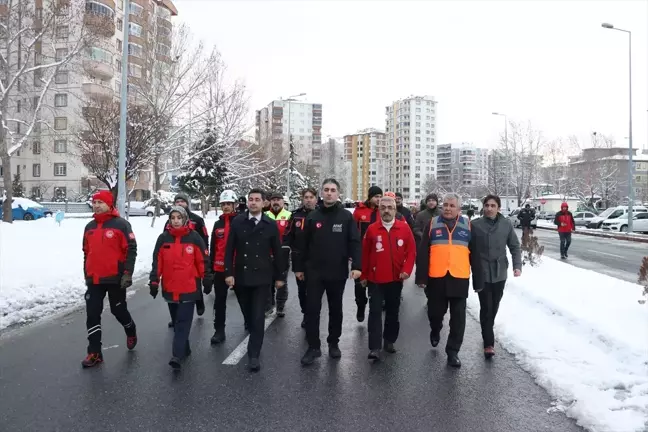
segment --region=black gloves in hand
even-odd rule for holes
[[[128,273],[124,273],[121,279],[121,283],[120,284],[121,288],[125,290],[126,289],[131,286],[132,286],[132,275]]]
[[[213,277],[211,276],[208,276],[204,277],[202,282],[203,286],[203,293],[207,295],[211,293],[213,285]]]
[[[149,284],[150,291],[150,295],[155,299],[157,297],[158,293],[158,282],[152,281]]]

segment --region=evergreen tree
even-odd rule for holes
[[[191,196],[198,197],[204,200],[210,201],[216,194],[223,190],[227,182],[228,172],[225,161],[223,146],[219,144],[214,131],[208,128],[204,133],[202,139],[195,143],[192,150],[193,157],[191,157],[181,169],[183,173],[178,177],[178,188]]]
[[[16,197],[24,197],[24,187],[21,181],[20,174],[21,173],[16,173],[13,180],[12,184],[13,196]]]

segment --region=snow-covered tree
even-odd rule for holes
[[[16,173],[13,180],[12,184],[12,188],[13,196],[18,197],[24,197],[24,187],[21,181],[21,178],[20,173]]]
[[[11,222],[12,173],[11,166],[11,157],[21,149],[35,131],[41,129],[53,130],[47,118],[41,115],[45,108],[55,109],[50,102],[52,90],[57,86],[56,77],[61,77],[63,71],[74,66],[79,54],[105,26],[115,25],[99,17],[92,22],[93,33],[89,33],[84,18],[84,2],[70,1],[53,1],[35,2],[27,0],[5,0],[0,2],[0,156],[2,163],[4,192],[7,198],[4,203],[4,222]]]

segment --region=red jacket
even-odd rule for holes
[[[88,223],[85,228],[83,237],[84,273],[87,283],[98,284],[115,284],[119,283],[124,273],[133,273],[137,252],[137,246],[134,233],[129,222],[120,217],[117,210],[113,208],[111,212],[93,215],[94,220]]]
[[[557,213],[554,220],[554,224],[558,226],[557,231],[565,233],[575,231],[575,222],[572,213],[568,211],[561,211]]]
[[[232,219],[238,215],[235,213],[231,213],[227,214],[222,214],[214,224],[211,237],[210,252],[211,267],[214,272],[224,272],[225,251],[231,223]]]
[[[161,282],[163,296],[167,301],[176,302],[192,301],[200,299],[201,280],[209,271],[209,253],[199,233],[193,230],[188,225],[180,228],[171,227],[159,236],[153,254],[153,266],[150,276],[150,282]]]
[[[388,231],[383,225],[381,220],[369,225],[363,240],[362,263],[362,278],[373,283],[382,284],[401,280],[399,275],[404,272],[411,276],[416,259],[416,243],[411,229],[405,221],[396,219],[392,228]]]
[[[353,217],[357,224],[361,237],[365,237],[364,236],[369,226],[379,220],[378,213],[378,209],[369,207],[366,203],[360,203],[358,207],[354,210]]]

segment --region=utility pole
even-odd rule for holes
[[[118,158],[117,189],[118,187],[117,206],[120,215],[125,215],[126,192],[126,150],[127,128],[128,92],[128,77],[129,65],[128,58],[129,28],[130,0],[124,0],[124,10],[123,27],[124,31],[122,51],[122,61],[120,103],[120,136]]]

